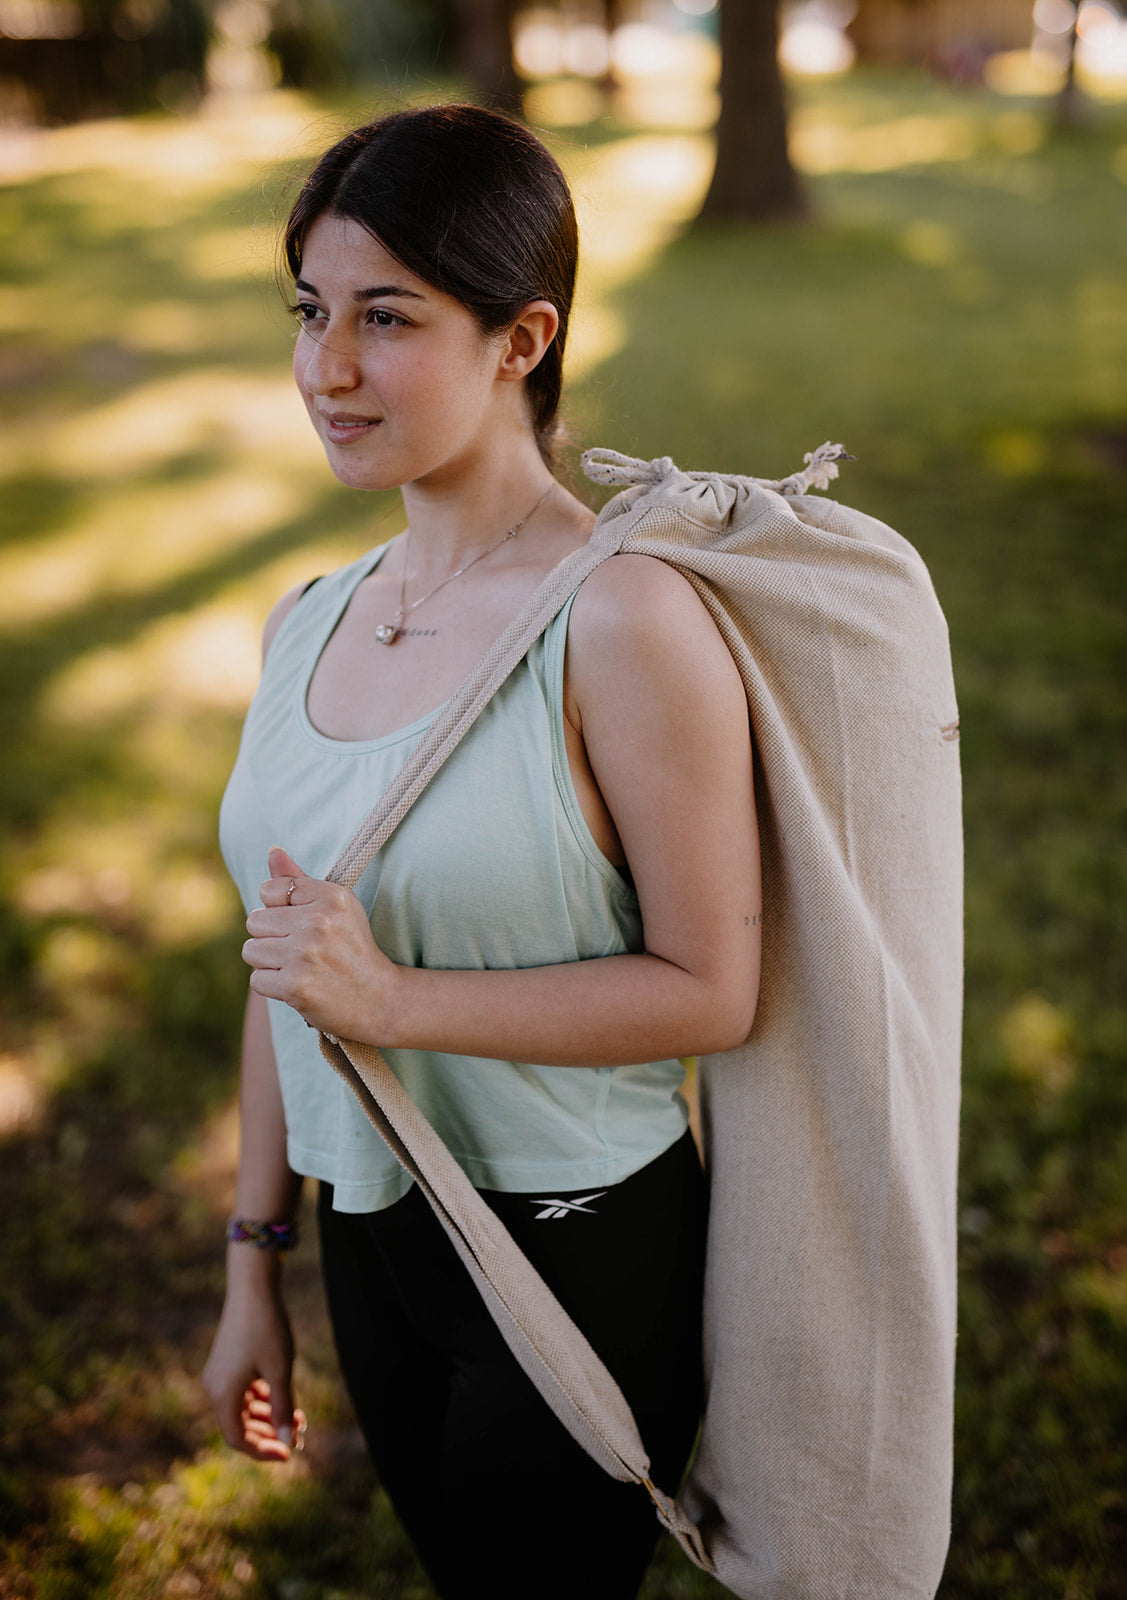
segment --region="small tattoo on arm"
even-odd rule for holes
[[[753,925],[757,926],[760,921],[760,916],[757,914],[751,917],[745,916],[744,921],[745,926]]]

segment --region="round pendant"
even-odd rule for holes
[[[394,623],[384,623],[377,626],[375,630],[375,637],[378,642],[385,645],[393,644],[398,634],[398,626]]]

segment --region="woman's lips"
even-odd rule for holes
[[[346,413],[325,414],[322,418],[326,437],[331,441],[338,444],[345,444],[367,435],[380,424],[381,419],[365,417]]]

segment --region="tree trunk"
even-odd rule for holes
[[[1077,27],[1074,22],[1069,32],[1065,82],[1056,100],[1055,109],[1055,119],[1058,125],[1064,127],[1077,127],[1084,122],[1086,109],[1085,98],[1076,80]]]
[[[524,86],[515,69],[512,52],[512,25],[518,0],[456,0],[455,11],[457,22],[457,60],[476,97],[494,109],[518,117],[522,115]]]
[[[609,41],[613,39],[613,35],[621,23],[622,17],[621,0],[603,0],[603,22]],[[609,94],[620,87],[618,75],[612,57],[605,72],[600,79],[598,87]]]
[[[806,200],[787,150],[785,94],[778,63],[778,0],[721,0],[720,14],[721,68],[721,108],[717,126],[717,156],[713,179],[699,216],[707,220],[764,220],[801,217],[807,211]]]

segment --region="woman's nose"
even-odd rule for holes
[[[309,392],[325,394],[347,390],[356,386],[360,378],[358,362],[348,343],[347,336],[334,329],[316,337],[310,332],[306,333],[307,359],[302,375],[304,386]]]

